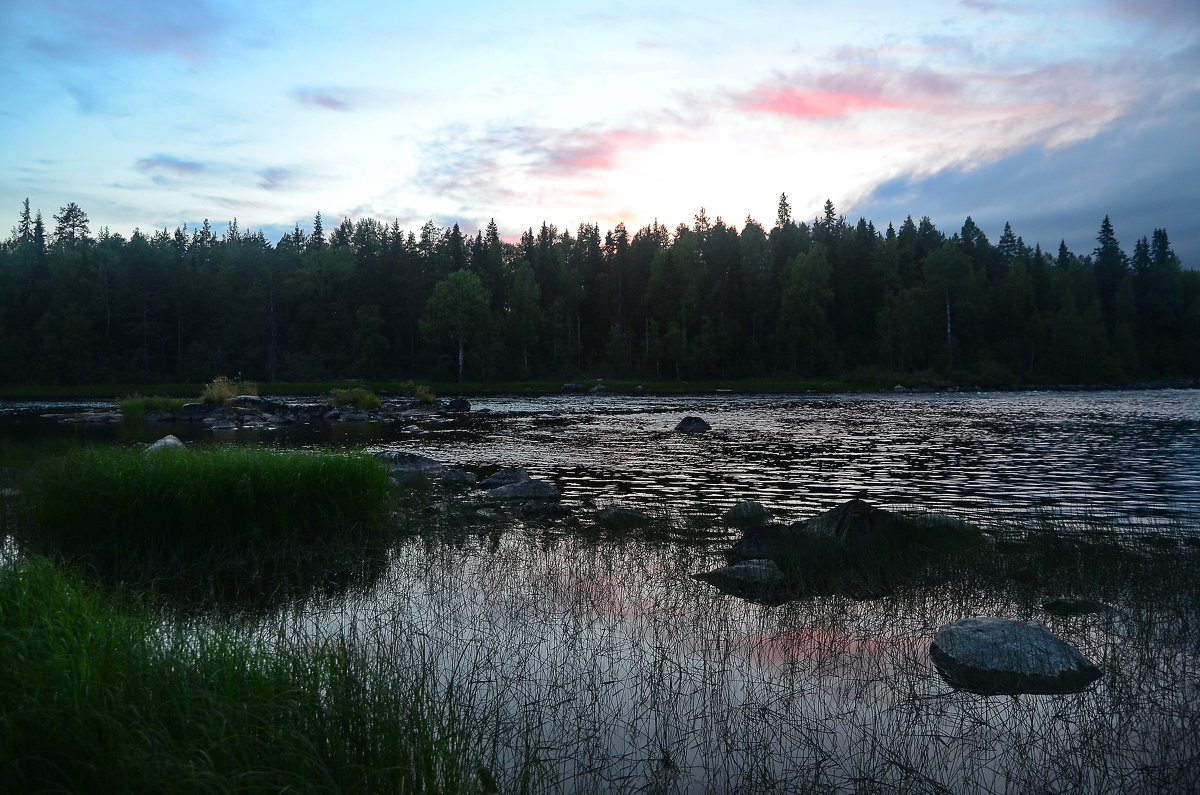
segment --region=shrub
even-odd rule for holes
[[[381,400],[371,391],[361,387],[345,389],[335,388],[331,390],[331,402],[336,406],[354,406],[366,410],[378,409],[382,404]]]
[[[236,396],[243,395],[258,395],[257,383],[250,381],[244,381],[240,379],[232,380],[224,376],[218,376],[202,388],[201,399],[202,403],[219,405],[226,403]]]
[[[400,390],[416,399],[420,404],[428,405],[437,400],[437,395],[432,392],[428,384],[416,382],[410,380],[405,382],[400,385]]]

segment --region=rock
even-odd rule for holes
[[[206,418],[214,407],[200,402],[185,403],[178,412],[178,416],[181,421],[190,422],[201,422]]]
[[[603,394],[609,391],[605,385],[601,384],[597,384],[588,390],[589,394]]]
[[[472,409],[470,403],[466,398],[456,397],[445,402],[444,410],[449,412],[462,413],[468,412]]]
[[[640,396],[645,394],[645,389],[643,385],[638,385],[633,388],[632,393],[634,395]]]
[[[693,578],[710,583],[723,591],[740,596],[764,597],[784,590],[787,584],[785,574],[774,561],[762,559],[741,561],[736,564],[711,571],[692,575]]]
[[[457,488],[468,488],[474,486],[476,482],[476,477],[473,473],[462,470],[452,469],[447,469],[442,474],[442,482],[445,486]]]
[[[1025,622],[985,617],[964,619],[942,627],[937,632],[930,647],[930,656],[940,675],[952,686],[984,695],[1049,694],[1080,692],[1101,676],[1100,669],[1075,648],[1050,632],[1038,621]]]
[[[395,469],[420,470],[436,469],[445,466],[440,462],[431,458],[404,451],[389,451],[376,455],[379,459],[390,465]]]
[[[675,428],[675,431],[691,434],[696,434],[706,432],[711,430],[711,426],[706,421],[699,417],[687,416],[680,421]]]
[[[485,489],[492,489],[529,480],[528,472],[523,468],[503,468],[479,481],[479,487]]]
[[[151,454],[158,453],[165,450],[187,450],[186,445],[174,435],[168,435],[149,445],[144,451],[145,454]]]
[[[833,540],[807,532],[803,521],[789,525],[773,523],[745,528],[743,535],[726,554],[726,558],[732,562],[760,559],[770,559],[781,564],[810,559],[816,555],[824,557],[835,554],[840,546]]]
[[[894,513],[871,505],[860,499],[853,499],[806,521],[803,526],[808,533],[832,539],[851,549],[880,548],[902,551],[913,551],[923,548],[931,552],[946,551],[983,543],[982,531],[972,525],[955,519],[933,515],[912,517]]]
[[[1111,610],[1110,606],[1102,602],[1081,598],[1063,596],[1047,599],[1042,602],[1042,607],[1046,612],[1058,615],[1079,615],[1101,613]]]
[[[557,500],[561,496],[557,488],[545,481],[534,479],[528,479],[518,482],[500,486],[492,490],[487,496],[488,500],[501,501],[542,500]]]
[[[579,390],[579,385],[572,383],[564,383],[560,389],[560,393],[577,393]]]
[[[399,467],[392,470],[390,477],[391,482],[397,486],[410,487],[426,486],[429,482],[429,470],[413,469]]]
[[[597,511],[594,518],[597,525],[608,529],[619,530],[633,529],[646,526],[652,521],[650,516],[640,510],[618,505],[613,505],[601,509]]]
[[[738,503],[728,510],[723,516],[726,523],[732,526],[741,528],[761,526],[767,524],[771,517],[770,511],[758,501],[747,500]]]

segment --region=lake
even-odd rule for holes
[[[420,434],[406,431],[403,424],[351,423],[214,433],[198,426],[134,426],[126,428],[65,428],[38,418],[37,413],[78,409],[80,404],[0,403],[0,436],[67,435],[100,440],[151,440],[167,432],[202,442],[256,442],[285,446],[363,447],[374,452],[399,448],[483,472],[498,466],[523,466],[558,485],[568,506],[619,501],[639,507],[689,506],[726,507],[742,499],[757,499],[788,520],[802,518],[858,495],[884,506],[917,508],[980,522],[1024,521],[1037,514],[1064,518],[1097,517],[1136,529],[1200,524],[1200,390],[846,395],[685,396],[574,395],[475,399],[471,414],[423,422]],[[687,414],[706,418],[714,431],[693,436],[672,432],[676,423]]]
[[[617,501],[670,516],[699,512],[711,517],[742,498],[758,499],[787,520],[805,517],[859,495],[883,506],[951,514],[991,528],[1049,521],[1062,529],[1101,520],[1134,534],[1154,532],[1194,540],[1200,523],[1200,391],[641,397],[610,395],[480,398],[469,415],[431,417],[410,426],[367,423],[242,431],[219,436],[196,427],[65,427],[35,416],[62,406],[10,404],[0,409],[0,439],[50,435],[101,441],[145,441],[170,431],[198,442],[407,450],[481,472],[515,464],[557,483],[580,524],[457,525],[434,518],[438,531],[402,540],[351,586],[321,590],[246,616],[239,632],[337,641],[371,657],[409,660],[431,678],[431,692],[468,718],[481,759],[505,787],[557,792],[1188,792],[1200,788],[1200,616],[1190,571],[1179,574],[1159,545],[1135,560],[1151,576],[1128,581],[1125,563],[1096,576],[1048,557],[1032,584],[989,575],[986,580],[933,583],[869,600],[834,594],[769,607],[723,594],[690,576],[723,564],[721,553],[738,534],[728,529],[681,539],[597,533],[588,520],[594,506]],[[1042,622],[1101,666],[1105,676],[1083,694],[984,698],[947,687],[928,660],[928,644],[939,625],[979,614]],[[1048,616],[1040,599],[1065,591],[1109,602],[1116,610],[1088,616]],[[694,437],[671,430],[684,415],[704,416],[714,430]]]

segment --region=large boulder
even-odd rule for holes
[[[1077,649],[1051,633],[1041,623],[983,617],[964,619],[939,628],[930,647],[930,656],[940,675],[952,686],[984,695],[1049,694],[1070,693],[1084,690],[1101,675],[1100,669]]]
[[[650,524],[652,518],[642,511],[624,506],[613,505],[598,509],[594,517],[597,525],[607,529],[616,530],[626,530],[639,528]]]
[[[498,487],[490,491],[486,498],[495,501],[552,500],[559,500],[561,495],[556,487],[545,481],[534,479],[527,479],[522,481]]]
[[[704,433],[711,430],[711,426],[703,418],[692,416],[686,416],[675,426],[675,431],[683,433],[692,434]]]
[[[978,528],[950,519],[896,514],[855,499],[807,520],[788,525],[766,524],[744,528],[743,535],[725,555],[731,563],[755,559],[774,560],[793,582],[815,592],[837,592],[877,594],[937,571],[936,567],[966,553],[972,553],[986,545],[985,537]]]
[[[747,500],[738,503],[725,512],[723,516],[726,523],[734,527],[744,528],[765,525],[770,521],[771,513],[767,508],[757,501]]]
[[[443,409],[448,412],[458,413],[469,412],[471,409],[471,403],[466,399],[461,397],[458,397],[447,400]]]

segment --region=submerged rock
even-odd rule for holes
[[[167,435],[148,446],[143,452],[147,454],[152,454],[167,450],[187,450],[186,445],[174,435]]]
[[[442,474],[442,484],[449,487],[458,488],[468,488],[476,485],[476,476],[472,473],[467,471],[455,469],[447,469]]]
[[[642,511],[624,506],[614,505],[599,509],[594,516],[596,524],[605,528],[617,530],[633,529],[646,526],[651,522],[651,517]]]
[[[420,470],[436,469],[444,466],[440,461],[417,454],[403,451],[389,451],[380,453],[377,457],[395,469]]]
[[[711,430],[711,426],[703,418],[692,416],[686,416],[675,426],[675,431],[683,433],[696,434],[706,432]]]
[[[1051,694],[1080,692],[1101,676],[1100,670],[1077,649],[1056,636],[1037,621],[1022,622],[998,618],[983,617],[965,619],[939,628],[930,647],[930,656],[940,675],[952,686],[984,695]]]
[[[556,487],[545,481],[528,478],[522,481],[501,486],[494,489],[487,495],[488,500],[503,501],[536,500],[559,500],[561,495]]]
[[[467,399],[459,397],[448,400],[445,404],[444,410],[450,412],[461,413],[471,411],[471,405]]]
[[[771,517],[770,511],[758,501],[747,500],[737,503],[722,515],[726,523],[732,526],[741,528],[761,526],[767,524]]]
[[[708,582],[725,592],[740,596],[752,598],[768,598],[779,595],[786,587],[787,579],[784,573],[774,561],[763,559],[754,559],[710,571],[691,575],[695,579]]]
[[[503,468],[486,477],[479,482],[479,487],[485,489],[492,489],[525,481],[530,479],[526,469],[518,467],[511,468]]]

